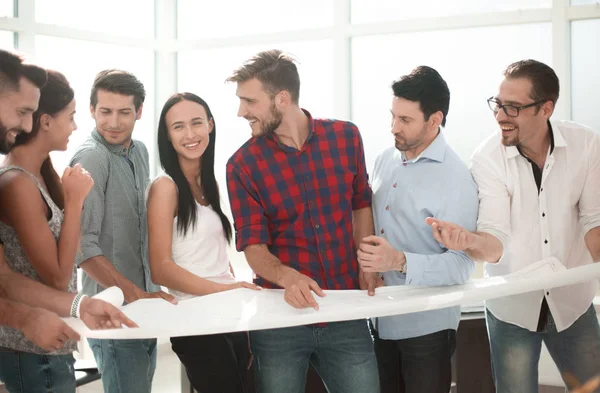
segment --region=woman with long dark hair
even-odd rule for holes
[[[158,144],[160,161],[165,173],[153,181],[149,188],[147,202],[150,268],[153,282],[168,288],[171,293],[181,299],[240,288],[260,289],[255,285],[245,282],[236,282],[227,255],[227,245],[232,236],[231,224],[221,209],[219,191],[214,172],[214,162],[216,135],[215,121],[206,102],[192,93],[178,93],[168,99],[161,112],[158,129]],[[249,356],[246,332],[171,338],[172,348],[186,368],[187,374],[194,388],[200,393],[219,392],[245,392],[245,377]]]
[[[21,133],[6,157],[0,172],[0,236],[4,242],[6,259],[13,270],[62,291],[76,292],[76,270],[74,263],[79,244],[81,212],[85,198],[93,186],[93,181],[81,166],[66,169],[61,179],[55,171],[49,158],[49,152],[57,150],[66,150],[69,137],[77,127],[74,121],[75,107],[74,93],[65,77],[56,71],[48,71],[48,82],[41,90],[38,110],[33,114],[33,126],[30,134]],[[77,349],[76,343],[64,338],[64,347],[53,352],[47,352],[26,338],[17,330],[7,327],[0,327],[0,369],[15,371],[2,378],[10,392],[75,392],[75,382],[72,352]]]

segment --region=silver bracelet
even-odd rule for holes
[[[82,300],[87,296],[82,293],[78,293],[74,298],[71,306],[70,313],[71,317],[75,318],[79,318],[80,316],[80,309]]]

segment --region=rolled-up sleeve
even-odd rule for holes
[[[497,164],[483,156],[482,154],[473,155],[471,170],[473,177],[478,188],[479,204],[479,213],[477,223],[477,231],[487,233],[497,238],[502,244],[505,251],[510,233],[510,197],[505,182],[502,178],[501,171]]]
[[[585,182],[579,202],[580,220],[582,226],[585,234],[593,228],[600,226],[600,137],[594,135],[592,140],[588,144],[588,159],[587,172]]]
[[[109,174],[108,161],[101,153],[91,149],[79,152],[72,160],[70,165],[81,164],[83,168],[89,172],[94,181],[94,185],[84,202],[84,206],[81,219],[81,253],[77,254],[76,262],[78,265],[90,258],[103,254],[100,244],[100,237],[104,215],[105,201],[105,189]]]
[[[369,183],[365,159],[364,149],[362,139],[358,128],[354,127],[354,139],[356,156],[355,158],[357,165],[357,171],[353,181],[352,210],[357,210],[371,206],[372,202],[372,191]]]
[[[252,181],[248,175],[236,165],[232,162],[227,163],[227,185],[231,209],[234,221],[234,225],[236,232],[236,249],[241,252],[249,245],[260,244],[265,244],[270,245],[271,241],[268,229],[268,221]]]
[[[474,270],[474,262],[463,252],[448,250],[440,254],[427,255],[405,252],[407,264],[407,270],[406,283],[413,285],[431,286],[463,284],[469,280]],[[455,182],[455,188],[445,194],[444,207],[437,218],[441,220],[455,223],[471,231],[475,230],[478,212],[477,188],[470,178]]]

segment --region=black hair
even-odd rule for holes
[[[392,88],[394,96],[415,102],[418,102],[426,120],[428,120],[433,113],[440,111],[444,116],[440,125],[445,126],[450,102],[450,93],[447,84],[438,72],[433,68],[426,66],[419,66],[413,70],[410,74],[403,76],[392,84]]]
[[[211,111],[207,103],[194,93],[176,93],[167,100],[161,111],[158,128],[158,147],[161,166],[174,181],[178,189],[177,230],[185,235],[190,226],[194,225],[197,219],[196,212],[196,203],[190,186],[180,166],[177,153],[169,139],[166,118],[167,112],[176,104],[185,100],[194,102],[204,107],[209,120],[213,120],[213,129],[209,136],[208,146],[200,159],[201,169],[200,179],[205,199],[219,216],[227,240],[231,242],[232,234],[232,228],[229,220],[222,210],[220,202],[220,195],[214,172],[214,162],[216,138],[216,125]]]

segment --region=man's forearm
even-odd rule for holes
[[[503,246],[501,241],[493,235],[483,232],[475,232],[475,241],[473,246],[465,250],[466,254],[474,261],[493,263],[497,263],[503,255]]]
[[[595,227],[587,232],[585,236],[585,242],[588,249],[592,257],[594,262],[600,262],[600,227]]]
[[[114,286],[119,287],[124,293],[126,300],[132,292],[136,290],[136,285],[116,270],[112,263],[105,257],[101,255],[87,259],[79,265],[92,279],[99,283],[102,287],[107,288]]]
[[[263,244],[247,246],[244,250],[245,255],[248,263],[255,273],[264,279],[281,287],[285,287],[285,279],[286,275],[292,272],[296,272],[295,270],[282,264],[280,260],[269,251],[267,246]]]
[[[66,317],[70,315],[70,308],[75,295],[65,291],[60,291],[52,288],[13,271],[3,271],[0,275],[0,286],[5,297],[13,301],[34,307],[43,308],[56,313],[61,316]]]
[[[372,207],[368,207],[353,211],[353,234],[356,247],[358,249],[363,238],[369,236],[374,235],[374,223],[372,211]]]
[[[21,330],[23,326],[24,322],[28,315],[31,309],[29,306],[12,301],[0,298],[0,325],[13,327],[13,328]]]

